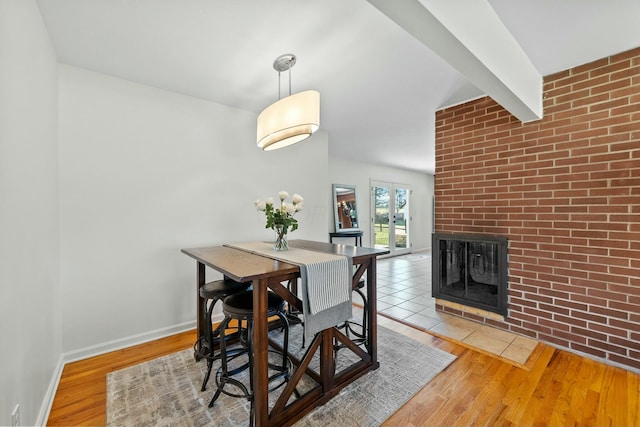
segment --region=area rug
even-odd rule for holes
[[[214,364],[214,372],[205,392],[200,391],[202,380],[206,371],[206,361],[194,362],[193,350],[189,349],[111,373],[107,377],[107,426],[187,426],[246,427],[249,423],[249,404],[245,399],[230,397],[222,394],[212,409],[207,406],[216,388],[214,375],[219,363]],[[299,427],[378,426],[397,410],[428,382],[455,360],[455,356],[380,326],[378,330],[378,351],[379,369],[368,373],[346,387],[335,397],[324,405],[315,409],[294,425]],[[300,326],[291,326],[291,345],[294,353],[301,354],[305,349],[301,347]],[[338,352],[338,372],[342,365],[350,363],[351,352],[346,348]],[[274,404],[278,391],[270,394],[270,405]]]

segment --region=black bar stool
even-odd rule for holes
[[[245,398],[251,402],[250,419],[251,427],[254,421],[253,388],[253,368],[254,364],[253,337],[254,314],[253,309],[253,291],[245,291],[225,297],[223,304],[223,310],[225,317],[220,326],[220,343],[221,365],[216,374],[217,389],[208,406],[212,407],[222,392],[233,397]],[[290,374],[290,362],[288,358],[289,324],[287,317],[285,300],[273,292],[267,292],[267,317],[277,316],[282,323],[284,334],[281,363],[277,364],[268,363],[269,370],[276,371],[268,377],[269,383],[281,379],[274,385],[269,387],[270,392],[275,390],[287,382]],[[239,372],[246,369],[246,365],[233,369],[229,369],[229,353],[226,346],[225,331],[228,324],[232,319],[239,322],[246,321],[246,336],[244,344],[248,355],[249,381],[248,387],[241,381],[233,377]],[[235,393],[224,388],[227,383],[240,389],[240,393]],[[269,352],[281,354],[273,350],[269,350]]]
[[[366,344],[367,340],[367,328],[368,308],[367,299],[362,290],[365,286],[365,280],[360,280],[351,290],[359,295],[363,304],[363,315],[362,322],[358,323],[353,321],[347,321],[338,327],[338,329],[344,329],[346,334],[350,339],[352,334],[353,336],[352,341],[357,344]],[[353,230],[355,231],[329,233],[330,239],[330,243],[332,243],[334,237],[355,237],[355,246],[362,246],[362,242],[363,230]],[[336,345],[336,351],[344,346]]]
[[[349,320],[345,321],[342,325],[338,326],[338,329],[344,329],[347,336],[355,343],[359,345],[367,343],[367,328],[368,308],[367,299],[362,290],[365,285],[365,280],[360,280],[353,289],[353,292],[357,293],[362,300],[363,306],[363,314],[361,323]],[[344,346],[336,346],[336,351]],[[352,334],[355,338],[350,338]]]
[[[200,288],[199,293],[201,298],[203,298],[203,310],[206,314],[206,319],[205,330],[206,336],[200,337],[196,343],[195,348],[196,353],[199,357],[207,359],[207,372],[202,384],[201,391],[205,391],[211,373],[213,362],[221,357],[221,352],[216,353],[214,350],[216,343],[219,343],[220,327],[220,323],[214,330],[212,327],[212,313],[217,302],[223,300],[227,297],[234,294],[245,291],[251,286],[251,283],[242,283],[226,278],[223,280],[219,280],[207,283]],[[242,326],[238,323],[238,332],[239,334]]]

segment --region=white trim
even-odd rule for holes
[[[412,223],[414,214],[413,201],[413,190],[411,184],[406,184],[379,180],[370,178],[369,182],[370,200],[370,219],[369,230],[373,243],[372,247],[376,247],[375,243],[376,235],[375,231],[376,197],[374,187],[381,187],[388,188],[389,192],[389,239],[388,246],[384,247],[389,250],[388,254],[379,258],[385,258],[409,254],[413,252],[412,241],[413,225]],[[396,240],[395,227],[391,228],[391,217],[393,214],[395,220],[396,201],[395,196],[397,188],[407,190],[407,197],[408,209],[406,221],[408,232],[406,235],[406,248],[395,247]]]
[[[54,399],[65,364],[63,354],[60,354],[57,364],[46,392],[41,405],[36,422],[35,426],[46,426],[47,421],[51,410]]]
[[[114,351],[173,335],[192,329],[196,327],[195,321],[184,322],[184,323],[154,330],[119,339],[73,351],[64,354],[64,359],[65,363],[70,363]]]

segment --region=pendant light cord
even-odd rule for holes
[[[280,101],[281,97],[281,73],[282,72],[278,71],[278,98]],[[291,96],[291,71],[292,65],[288,67],[289,81],[289,95],[287,96]]]

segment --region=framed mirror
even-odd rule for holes
[[[336,232],[347,232],[359,230],[358,213],[357,208],[356,187],[353,185],[333,184],[333,196],[334,208],[335,226]]]

